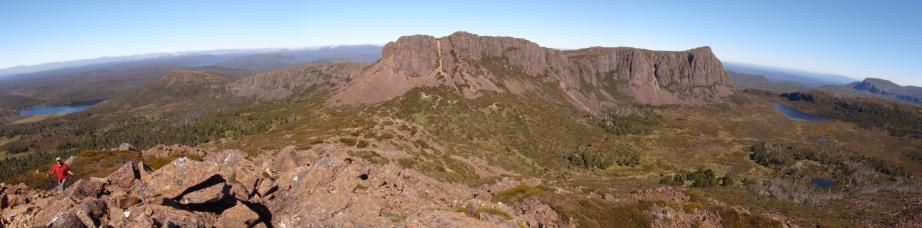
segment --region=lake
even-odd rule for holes
[[[35,107],[24,109],[19,112],[20,116],[40,116],[62,114],[80,112],[84,111],[95,106],[98,102],[88,103],[68,105],[54,106],[39,107]]]
[[[813,123],[824,123],[829,121],[829,119],[824,118],[800,111],[791,107],[776,103],[773,103],[774,107],[779,111],[783,113],[787,118],[791,120],[808,122]]]
[[[829,189],[833,187],[834,187],[835,183],[832,179],[826,178],[821,178],[817,177],[819,178],[812,178],[810,182],[816,187],[817,187],[821,189]]]

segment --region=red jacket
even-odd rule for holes
[[[52,169],[51,172],[57,179],[59,181],[63,180],[67,178],[69,172],[69,168],[68,165],[63,163],[59,164],[55,163],[57,164],[54,164]]]

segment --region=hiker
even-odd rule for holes
[[[74,175],[70,170],[68,165],[63,162],[60,157],[57,157],[55,163],[52,168],[49,174],[56,178],[57,182],[59,186],[62,191],[65,189],[65,185],[67,181],[69,176]]]

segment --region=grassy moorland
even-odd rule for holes
[[[326,108],[323,94],[278,101],[249,103],[232,109],[206,113],[191,121],[176,122],[170,111],[154,115],[106,117],[104,122],[77,114],[24,125],[6,126],[2,132],[8,135],[0,149],[25,144],[30,150],[17,160],[2,160],[5,169],[7,181],[21,181],[41,186],[43,179],[39,172],[53,156],[75,155],[75,170],[83,170],[82,177],[106,175],[126,160],[141,160],[136,154],[97,151],[127,141],[143,149],[158,143],[195,145],[212,149],[239,149],[253,156],[291,146],[308,150],[321,143],[332,144],[354,156],[379,164],[391,164],[415,169],[441,180],[477,186],[507,177],[542,179],[540,186],[520,185],[495,195],[494,201],[515,204],[537,199],[552,206],[555,210],[585,226],[621,224],[643,227],[653,219],[646,211],[669,210],[692,214],[700,207],[719,214],[731,227],[781,226],[769,216],[779,215],[798,225],[853,226],[869,221],[884,225],[913,213],[899,207],[888,207],[881,202],[905,203],[922,197],[915,178],[922,173],[922,161],[918,160],[922,141],[898,135],[884,129],[869,128],[848,119],[816,124],[790,120],[772,107],[772,102],[786,102],[776,95],[737,93],[728,104],[654,107],[627,105],[603,113],[589,114],[571,107],[562,94],[544,93],[530,97],[488,93],[468,100],[449,88],[414,89],[402,97],[371,107]],[[609,202],[597,196],[608,195],[617,199],[629,198],[637,190],[669,185],[692,197],[687,201],[649,200]],[[835,181],[835,187],[821,189],[810,182],[814,177]],[[145,161],[154,165],[164,161]]]
[[[372,107],[333,109],[325,108],[320,100],[304,100],[285,103],[283,108],[262,111],[290,120],[262,133],[239,137],[224,143],[211,142],[202,146],[221,149],[241,149],[254,155],[291,145],[305,150],[320,142],[336,143],[355,152],[351,154],[385,164],[393,163],[416,169],[443,180],[475,185],[492,182],[504,176],[538,177],[545,181],[543,188],[577,188],[582,194],[540,191],[521,195],[548,202],[566,213],[587,217],[581,221],[603,221],[606,213],[630,213],[616,211],[627,207],[643,211],[642,204],[607,207],[585,197],[590,192],[623,197],[638,189],[668,185],[677,186],[685,192],[702,197],[701,206],[729,213],[723,206],[739,207],[752,212],[739,220],[758,223],[762,214],[780,213],[796,223],[830,226],[850,226],[857,222],[854,218],[871,213],[880,221],[893,221],[894,208],[869,208],[865,210],[847,210],[863,199],[876,199],[883,196],[904,197],[919,197],[918,185],[914,178],[922,173],[922,162],[912,159],[922,147],[922,141],[887,135],[886,131],[867,129],[853,123],[839,120],[820,124],[788,120],[771,105],[773,98],[755,94],[737,94],[732,103],[697,107],[652,107],[628,106],[599,116],[577,111],[565,105],[528,97],[490,94],[474,99],[464,99],[450,91],[429,88],[413,90],[404,97]],[[780,151],[782,163],[764,162],[763,150],[753,149],[766,144],[785,149]],[[811,178],[829,178],[840,184],[831,189],[817,188],[810,183]],[[506,171],[499,175],[483,175],[482,169]],[[681,177],[684,181],[664,183],[663,179]]]

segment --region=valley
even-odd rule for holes
[[[129,87],[100,96],[3,97],[3,107],[50,105],[91,97],[107,99],[89,110],[29,121],[13,118],[0,127],[0,194],[3,198],[0,223],[13,227],[48,224],[53,214],[72,215],[74,223],[118,226],[208,226],[225,223],[227,227],[379,226],[422,227],[895,227],[921,226],[922,162],[922,108],[877,97],[838,96],[823,90],[789,86],[798,92],[735,87],[719,58],[707,47],[678,51],[598,47],[561,51],[518,38],[482,36],[459,31],[446,37],[404,36],[382,47],[380,60],[369,62],[347,60],[258,69],[179,67],[142,73],[148,81],[112,81]],[[54,157],[70,158],[81,182],[68,192],[52,193],[45,172]],[[83,204],[109,208],[107,213],[83,213]]]

